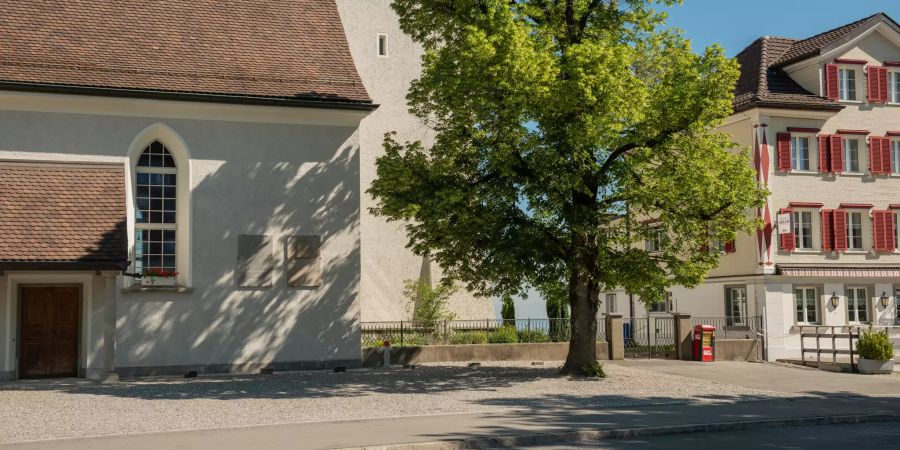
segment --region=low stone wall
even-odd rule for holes
[[[391,349],[391,364],[396,365],[439,362],[496,361],[560,361],[565,359],[568,352],[569,342],[554,343],[487,344],[455,345],[434,345],[415,347],[397,347]],[[378,367],[382,365],[383,357],[381,348],[363,348],[362,353],[362,361],[364,367]],[[598,342],[596,346],[598,359],[603,360],[608,359],[608,346],[606,342]]]
[[[715,342],[715,356],[717,361],[754,361],[761,360],[762,352],[760,348],[763,342],[751,339],[722,339]]]

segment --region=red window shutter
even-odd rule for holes
[[[791,133],[777,133],[776,138],[777,136],[778,170],[781,171],[791,171]]]
[[[840,135],[830,135],[830,155],[831,171],[837,173],[843,172],[842,140]]]
[[[885,246],[885,252],[893,252],[897,247],[897,243],[895,239],[895,235],[894,222],[895,212],[891,210],[884,211],[884,224]]]
[[[883,173],[889,175],[892,171],[892,161],[891,142],[890,137],[880,137],[881,145],[881,161],[882,165]]]
[[[818,135],[818,146],[819,168],[819,173],[826,173],[830,171],[829,143],[830,135]]]
[[[875,174],[879,174],[883,173],[882,155],[881,146],[881,137],[871,136],[869,139],[870,173]]]
[[[846,218],[846,211],[840,209],[834,210],[833,217],[833,228],[834,250],[840,252],[847,250]]]
[[[735,246],[735,242],[734,240],[730,240],[725,243],[724,248],[725,253],[734,253],[736,250]]]
[[[873,249],[877,252],[883,251],[885,246],[884,239],[884,234],[883,211],[873,211],[872,221],[873,227]]]
[[[884,67],[878,67],[879,93],[881,103],[888,103],[888,69]]]
[[[880,94],[880,84],[879,71],[877,66],[868,66],[866,71],[867,85],[867,95],[869,103],[881,103],[882,101]]]
[[[822,242],[822,251],[834,251],[834,237],[833,222],[834,210],[823,210],[821,212]]]
[[[792,223],[791,232],[789,233],[783,233],[779,235],[780,245],[780,250],[790,252],[795,250],[795,237],[793,231],[793,215],[792,217],[793,210],[790,208],[784,208],[779,211],[779,214],[791,214]]]
[[[839,100],[838,75],[838,66],[835,64],[826,64],[825,69],[825,87],[826,97],[833,100]]]

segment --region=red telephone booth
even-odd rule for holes
[[[701,324],[694,327],[693,336],[693,357],[694,361],[711,362],[715,361],[715,326]]]

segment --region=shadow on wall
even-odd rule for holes
[[[311,137],[288,131],[283,142],[260,147],[265,150],[232,150],[227,161],[203,158],[223,154],[215,148],[234,148],[227,135],[216,137],[223,142],[203,142],[207,149],[194,144],[191,246],[193,294],[122,294],[118,309],[117,364],[120,368],[224,364],[239,365],[218,370],[250,370],[267,363],[306,361],[328,367],[330,361],[359,360],[359,309],[357,302],[360,264],[359,243],[359,154],[352,128],[315,127]],[[282,243],[288,235],[321,235],[323,244],[321,285],[316,288],[288,288],[282,266]],[[275,260],[271,267],[272,288],[240,288],[236,277],[238,236],[242,234],[270,235],[274,243]]]

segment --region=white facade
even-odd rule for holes
[[[735,143],[760,153],[756,166],[760,181],[771,192],[766,208],[751,212],[769,226],[757,234],[738,236],[733,253],[722,254],[718,268],[710,273],[705,283],[693,289],[671,288],[671,309],[697,317],[730,317],[737,311],[750,316],[761,316],[769,360],[800,358],[799,326],[816,325],[842,327],[867,324],[890,327],[900,324],[900,250],[874,250],[873,211],[891,211],[895,218],[900,210],[900,165],[896,164],[890,174],[873,174],[870,169],[870,137],[888,137],[893,145],[900,145],[900,138],[893,134],[900,130],[900,97],[894,97],[885,104],[867,101],[866,67],[887,67],[889,73],[900,73],[900,68],[890,63],[900,61],[900,35],[893,24],[881,21],[822,50],[822,54],[795,62],[784,68],[787,74],[805,89],[825,97],[825,66],[837,61],[842,69],[848,60],[856,71],[856,100],[839,101],[844,110],[832,111],[756,107],[734,114],[721,129],[731,135]],[[845,210],[859,220],[861,236],[844,251],[823,249],[822,210]],[[790,171],[779,171],[777,141],[779,133],[791,133],[791,137],[805,137],[809,143],[809,169],[803,170],[795,165]],[[809,231],[808,248],[785,249],[781,244],[776,215],[785,207],[810,214],[792,217],[792,229],[807,218],[811,223],[801,233]],[[821,173],[818,169],[818,135],[839,135],[844,143],[844,173]],[[848,139],[855,140],[857,164],[852,167],[846,165]],[[618,292],[617,312],[628,316],[627,293]],[[642,303],[636,302],[636,317],[648,314]],[[746,298],[746,303],[735,304],[733,298]],[[900,92],[898,85],[891,87],[890,92]],[[798,244],[805,238],[795,237]]]
[[[368,209],[376,205],[371,195],[365,193],[376,176],[375,160],[384,153],[382,145],[386,133],[397,132],[396,139],[400,142],[420,140],[427,144],[431,138],[430,130],[408,111],[405,97],[410,83],[420,75],[422,49],[400,30],[398,18],[390,6],[392,0],[338,0],[337,3],[355,64],[369,95],[379,107],[361,122],[359,130],[360,142],[361,210],[360,227],[362,239],[361,246],[362,275],[360,287],[362,322],[408,320],[410,316],[403,293],[405,280],[418,278],[428,271],[429,264],[406,248],[408,241],[403,225],[370,214]],[[458,319],[480,319],[495,318],[495,313],[489,299],[476,297],[461,288],[451,299],[450,308]],[[438,266],[432,263],[430,269],[432,279],[436,281],[440,274]]]

